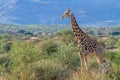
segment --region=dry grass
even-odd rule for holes
[[[7,80],[7,77],[4,75],[0,75],[0,80]]]
[[[96,71],[89,71],[82,69],[76,72],[73,72],[67,80],[106,80],[108,78],[104,76],[106,75],[101,73],[102,72]]]

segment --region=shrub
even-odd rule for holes
[[[115,80],[119,80],[120,79],[120,75],[119,77],[120,74],[120,70],[119,68],[120,66],[119,60],[120,61],[119,55],[120,57],[119,51],[113,52],[115,51],[106,51],[105,53],[105,57],[110,58],[111,62],[111,70],[112,72],[110,78],[113,80],[114,79]]]
[[[58,46],[53,40],[49,39],[45,40],[44,41],[40,43],[40,48],[44,54],[47,54],[49,56],[56,52],[57,52],[58,48]]]
[[[4,43],[3,47],[3,51],[6,52],[10,51],[12,43],[13,42],[8,42]]]
[[[8,68],[9,72],[9,76],[10,80],[19,80],[17,79],[24,80],[29,80],[31,79],[30,76],[33,76],[33,70],[31,68],[30,64],[41,59],[41,52],[39,48],[39,47],[36,46],[30,42],[15,42],[14,44],[13,42],[12,48],[9,54],[9,61],[10,59]],[[24,78],[26,79],[21,79]]]
[[[61,36],[62,41],[67,45],[72,42],[74,41],[73,34],[71,30],[61,30],[61,31],[56,33],[56,35]]]
[[[42,60],[41,60],[37,62],[36,62],[33,64],[31,65],[35,66],[33,68],[35,72],[35,75],[36,79],[34,80],[59,80],[59,78],[62,78],[62,80],[65,78],[66,78],[67,70],[67,68],[62,64],[61,63],[54,60],[46,59],[47,60],[44,59]]]
[[[108,40],[107,38],[107,41],[104,43],[108,46],[115,46],[116,42],[117,44],[117,40],[114,36],[110,36]]]
[[[73,69],[73,70],[80,66],[80,61],[78,53],[80,52],[77,52],[76,48],[77,49],[75,45],[74,47],[72,43],[68,45],[61,45],[61,47],[59,47],[59,50],[57,56],[56,56],[63,64],[68,66],[68,69]]]

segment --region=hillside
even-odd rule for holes
[[[32,36],[45,34],[46,35],[53,35],[57,32],[63,30],[67,30],[71,29],[71,26],[67,25],[23,25],[25,26],[21,25],[17,25],[5,24],[0,24],[0,34],[5,34],[3,33],[12,34],[27,34],[25,35],[29,34],[27,35],[31,34]],[[79,26],[86,32],[88,32],[88,34],[93,35],[99,36],[100,35],[120,35],[120,25],[115,25],[117,26],[103,26],[99,27],[91,26]]]

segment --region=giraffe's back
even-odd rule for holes
[[[93,54],[91,53],[99,54],[103,53],[102,50],[103,52],[103,48],[101,44],[95,40],[91,39],[86,39],[88,40],[85,40],[84,44],[82,46],[82,51],[84,52],[88,52],[85,54],[90,53]]]

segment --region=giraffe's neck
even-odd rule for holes
[[[85,42],[88,37],[86,33],[85,34],[83,30],[82,32],[82,30],[79,26],[73,14],[71,14],[70,17],[72,27],[72,31],[76,40],[79,42],[77,43],[84,45]]]
[[[72,27],[72,31],[73,29],[80,30],[80,32],[84,32],[79,28],[79,26],[73,14],[71,14],[70,17]]]

